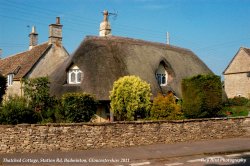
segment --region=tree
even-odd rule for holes
[[[0,105],[3,99],[4,94],[5,94],[7,82],[6,77],[5,77],[0,74]]]
[[[94,97],[89,94],[85,93],[67,93],[62,96],[62,105],[63,109],[61,110],[60,111],[60,117],[66,122],[89,122],[97,110],[97,102]]]
[[[172,93],[167,94],[169,95],[164,96],[160,93],[154,98],[152,107],[150,113],[150,118],[155,119],[166,119],[173,120],[182,119],[183,117],[183,113],[182,113],[180,105],[179,106],[176,102],[176,99]]]
[[[183,103],[182,108],[184,112],[185,117],[190,118],[204,118],[215,117],[222,107],[222,85],[220,79],[220,77],[215,75],[198,75],[193,77],[185,79],[182,82],[182,87]]]
[[[29,103],[34,110],[39,113],[41,117],[44,122],[55,122],[56,120],[54,114],[54,107],[56,102],[54,97],[51,97],[49,91],[49,85],[50,83],[48,77],[38,77],[36,78],[32,78],[23,80],[24,84],[24,96],[28,98],[29,99]]]
[[[124,76],[114,82],[112,91],[110,93],[111,106],[111,110],[114,114],[118,120],[136,120],[138,115],[142,118],[144,118],[147,114],[150,108],[151,103],[150,100],[151,92],[150,85],[136,76]]]

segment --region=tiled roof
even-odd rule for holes
[[[13,73],[15,74],[14,79],[19,79],[25,76],[32,68],[46,51],[50,46],[47,42],[42,44],[41,44],[34,47],[30,50],[17,54],[11,56],[3,59],[0,59],[0,73],[2,73],[4,75],[11,74],[9,73]]]

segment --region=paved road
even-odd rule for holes
[[[228,155],[232,155],[231,159],[247,159],[246,161],[249,166],[250,146],[250,137],[246,137],[242,138],[223,139],[204,141],[190,142],[171,144],[159,144],[143,146],[124,148],[102,149],[97,149],[81,151],[63,152],[50,152],[26,154],[4,154],[0,155],[0,159],[2,159],[2,165],[40,165],[46,166],[59,165],[76,165],[97,166],[101,165],[110,166],[129,166],[152,165],[156,166],[193,165],[204,165],[208,166],[217,165],[223,165],[234,164],[231,162],[225,163],[226,159],[230,159]],[[220,162],[213,163],[216,159]],[[234,160],[226,160],[230,162]],[[243,165],[243,162],[239,163]]]

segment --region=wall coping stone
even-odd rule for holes
[[[50,151],[66,151],[92,149],[120,147],[126,147],[140,145],[148,145],[158,143],[171,143],[191,141],[214,139],[229,138],[243,136],[250,136],[250,117],[224,117],[222,118],[191,119],[179,120],[159,120],[137,121],[122,121],[106,123],[58,123],[36,124],[1,125],[0,126],[2,139],[1,140],[0,154],[13,153],[30,153]]]
[[[250,120],[250,116],[240,116],[236,117],[229,117],[211,118],[190,119],[176,120],[155,120],[137,121],[121,121],[111,122],[93,123],[89,122],[77,123],[56,123],[38,124],[26,124],[8,125],[0,125],[1,128],[21,127],[29,127],[44,126],[48,127],[52,126],[56,127],[60,127],[69,126],[67,127],[74,126],[110,126],[120,124],[153,124],[172,123],[186,123],[190,122],[215,121],[221,121],[228,120],[241,119]]]

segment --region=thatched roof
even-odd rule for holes
[[[20,53],[13,55],[3,59],[0,59],[0,73],[4,74],[2,75],[15,74],[14,79],[20,80],[19,79],[24,77],[33,67],[43,55],[51,46],[47,41],[46,43],[45,43],[35,46],[30,50]]]
[[[190,50],[159,43],[155,43],[146,41],[120,37],[111,36],[107,37],[101,37],[87,36],[69,60],[57,69],[52,78],[51,90],[52,94],[60,96],[64,93],[69,92],[83,91],[95,95],[98,100],[109,100],[109,93],[112,89],[114,81],[123,76],[128,75],[136,75],[150,84],[153,95],[155,95],[159,92],[163,92],[165,93],[170,90],[174,92],[177,96],[181,97],[181,79],[199,74],[212,73],[210,69]],[[170,71],[173,78],[166,87],[160,87],[156,79],[155,73],[161,61],[164,63]],[[81,85],[71,85],[67,84],[67,69],[73,64],[77,65],[83,73],[83,79]]]

